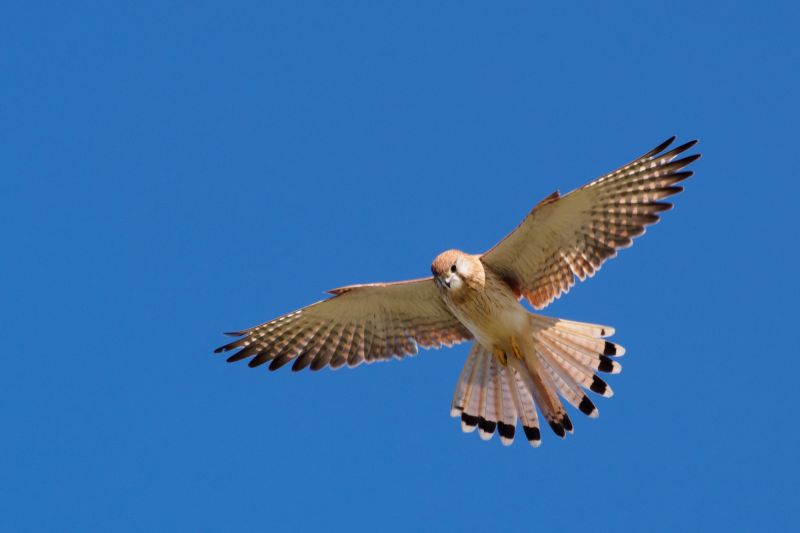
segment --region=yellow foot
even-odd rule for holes
[[[511,344],[512,350],[514,354],[517,358],[522,359],[523,357],[521,351],[521,350],[514,337],[512,337],[511,340]]]
[[[495,356],[503,366],[507,366],[507,357],[506,353],[502,349],[495,347],[493,351]]]

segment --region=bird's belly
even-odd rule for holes
[[[459,320],[468,328],[478,342],[490,349],[497,347],[504,349],[510,346],[512,339],[520,339],[530,331],[528,312],[512,295],[500,294],[493,297],[474,298],[460,303],[453,302],[450,307]]]

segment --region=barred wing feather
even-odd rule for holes
[[[297,310],[255,327],[229,334],[240,338],[215,350],[216,353],[239,350],[228,358],[229,363],[250,358],[249,366],[255,367],[269,362],[269,370],[275,370],[293,361],[292,370],[297,371],[309,367],[314,371],[326,366],[338,368],[346,364],[352,368],[362,363],[416,354],[419,346],[426,348],[439,348],[471,339],[472,335],[452,314],[442,301],[431,278],[401,282],[355,285],[332,290],[333,297]]]
[[[605,261],[617,254],[617,250],[631,245],[632,239],[644,233],[646,226],[657,223],[660,213],[671,208],[672,204],[661,201],[682,191],[676,184],[692,175],[685,167],[699,158],[699,153],[675,160],[678,156],[695,145],[696,141],[689,142],[671,150],[665,151],[676,138],[672,138],[628,164],[562,197],[556,192],[541,201],[514,231],[481,257],[484,265],[501,275],[520,297],[524,297],[537,309],[542,309],[574,285],[576,276],[581,280],[593,276]]]

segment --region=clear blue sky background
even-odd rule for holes
[[[568,8],[511,3],[355,2],[277,3],[139,2],[55,3],[6,3],[0,22],[0,177],[3,191],[0,320],[3,341],[0,395],[0,529],[7,531],[257,531],[347,531],[506,530],[510,531],[787,530],[797,526],[800,431],[797,424],[798,314],[798,11],[790,2],[763,3],[755,10],[729,3],[574,3]],[[515,226],[536,202],[557,188],[564,192],[626,162],[673,134],[700,139],[703,156],[674,211],[592,279],[546,310],[552,315],[613,325],[627,351],[612,400],[599,400],[600,420],[574,415],[576,434],[562,442],[547,432],[538,451],[519,441],[509,448],[463,433],[448,413],[453,387],[467,352],[466,346],[346,371],[293,374],[227,364],[210,352],[225,340],[219,332],[253,325],[321,298],[323,290],[346,284],[427,276],[431,259],[446,247],[482,252]]]

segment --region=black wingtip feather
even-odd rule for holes
[[[241,341],[235,341],[230,343],[229,343],[219,347],[214,350],[214,353],[217,354],[225,352],[230,351],[236,348],[242,347]]]
[[[285,354],[279,356],[272,360],[268,368],[271,372],[277,370],[292,360],[292,356]]]
[[[693,140],[676,147],[669,151],[664,153],[657,156],[659,158],[673,158],[684,152],[688,150],[697,144],[698,140]]]
[[[674,179],[673,184],[678,183],[687,179],[692,176],[693,176],[694,172],[692,171],[682,171],[673,173],[671,177]],[[681,187],[681,191],[683,190]]]
[[[689,141],[673,149],[673,152],[677,153],[681,153],[695,146],[699,141],[696,139]]]
[[[674,135],[669,138],[651,150],[645,157],[650,157],[658,154],[664,150],[668,147],[675,141],[676,137]]]
[[[292,372],[298,372],[308,367],[312,360],[309,353],[306,351],[304,351],[296,357],[293,364],[291,368]]]
[[[667,198],[674,195],[678,194],[684,190],[682,186],[670,186],[661,188],[656,191],[661,195],[660,198]]]
[[[250,356],[246,355],[242,356],[241,351],[236,353],[235,353],[227,358],[226,362],[230,363],[234,363],[246,358]]]
[[[262,353],[262,354],[257,355],[247,363],[250,368],[254,368],[263,364],[270,360],[269,354]]]
[[[227,362],[235,362],[249,358],[258,353],[259,350],[257,346],[251,344],[250,346],[243,348],[236,352],[232,355],[228,357]]]
[[[684,158],[681,159],[673,163],[678,163],[685,167],[701,158],[701,154],[697,153],[699,154],[693,154]]]
[[[603,355],[616,355],[617,351],[616,350],[616,345],[608,341],[605,341],[604,349],[603,351]]]
[[[299,372],[307,368],[311,363],[311,359],[308,355],[304,354],[300,354],[294,361],[292,365],[292,372]]]
[[[317,371],[324,367],[326,364],[326,362],[324,358],[317,357],[310,363],[310,367],[309,365],[311,371]]]
[[[673,204],[666,202],[651,202],[643,205],[650,209],[654,212],[658,213],[668,211],[674,207]]]
[[[573,425],[568,415],[565,413],[560,423],[568,432],[572,432],[574,429]]]

